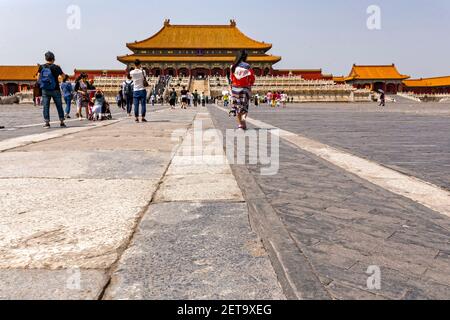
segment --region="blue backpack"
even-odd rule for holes
[[[39,84],[40,82],[40,88],[44,90],[55,90],[56,86],[56,82],[51,70],[48,66],[43,66],[43,68],[41,72],[40,77]]]

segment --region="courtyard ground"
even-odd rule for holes
[[[287,109],[251,108],[249,134],[266,129],[280,138],[279,168],[274,175],[261,175],[262,164],[237,164],[223,160],[225,153],[199,158],[205,151],[217,146],[215,139],[193,147],[190,138],[197,133],[196,124],[201,123],[203,130],[216,129],[223,132],[236,126],[220,105],[181,112],[158,106],[150,115],[148,124],[135,124],[121,112],[115,113],[115,121],[96,124],[71,121],[68,129],[44,131],[41,127],[40,109],[29,106],[0,106],[0,113],[0,151],[0,298],[140,299],[450,299],[450,104],[416,104],[402,101],[382,109],[370,104],[315,104],[289,105]],[[380,286],[369,287],[375,269],[379,271]]]

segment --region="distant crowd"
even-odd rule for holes
[[[50,128],[50,104],[53,99],[56,106],[60,123],[60,127],[66,128],[65,120],[71,118],[71,109],[72,103],[75,103],[77,109],[76,116],[80,121],[84,120],[99,121],[112,118],[111,110],[104,93],[95,87],[93,80],[89,80],[88,75],[84,73],[77,78],[74,84],[69,82],[69,76],[62,71],[61,67],[55,64],[55,55],[51,52],[46,52],[45,57],[46,63],[40,66],[38,72],[38,80],[33,90],[34,104],[38,106],[42,105],[43,109],[44,128]],[[134,111],[136,122],[147,122],[146,117],[147,89],[148,85],[147,76],[141,65],[140,61],[136,60],[134,68],[129,72],[128,77],[123,86],[123,93],[126,99],[122,100],[125,102],[128,115],[131,116],[132,107],[134,104]],[[64,110],[63,106],[63,100],[66,106]]]
[[[255,75],[247,60],[247,53],[242,51],[231,68],[229,78],[230,89],[224,91],[221,96],[211,98],[203,92],[191,92],[184,86],[179,92],[173,88],[168,92],[166,91],[172,78],[168,76],[161,76],[156,84],[150,89],[149,79],[140,61],[136,60],[133,67],[129,70],[126,80],[121,84],[116,97],[116,101],[119,107],[126,111],[129,117],[134,116],[136,122],[146,122],[147,104],[155,105],[168,103],[173,110],[178,106],[184,110],[190,107],[204,107],[208,104],[223,101],[224,106],[231,109],[230,114],[234,114],[238,119],[239,128],[246,129],[245,119],[248,113],[251,102],[257,107],[264,104],[272,108],[286,108],[288,103],[293,103],[295,99],[283,91],[268,92],[264,95],[252,94],[251,89],[255,81]],[[34,105],[43,105],[44,128],[50,128],[50,103],[52,99],[55,103],[61,127],[66,127],[65,120],[71,118],[71,111],[72,105],[76,105],[76,112],[75,117],[81,121],[85,120],[96,121],[112,119],[111,108],[103,91],[96,88],[93,80],[88,78],[87,74],[83,73],[71,84],[69,78],[55,62],[55,55],[51,52],[46,52],[45,57],[46,63],[39,67],[39,77],[34,89]],[[380,106],[384,106],[385,102],[384,93],[382,93]]]

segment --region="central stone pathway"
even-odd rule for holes
[[[250,227],[247,207],[220,144],[221,140],[215,136],[214,126],[208,113],[198,113],[194,127],[185,134],[184,140],[173,159],[159,189],[142,222],[131,245],[122,258],[112,278],[112,282],[105,295],[105,299],[277,299],[284,299],[283,294],[262,244]],[[205,132],[209,132],[212,140],[205,139]],[[216,150],[212,155],[208,150]],[[200,141],[195,139],[200,134]]]
[[[107,126],[73,131],[57,131],[58,136],[40,136],[36,141],[25,136],[19,141],[2,141],[9,151],[0,152],[0,246],[0,299],[57,299],[206,298],[282,298],[283,296],[268,258],[258,239],[249,226],[246,205],[228,166],[204,166],[193,163],[181,152],[191,144],[175,138],[185,138],[196,118],[211,128],[211,122],[206,114],[200,114],[196,111],[163,110],[151,115],[147,124],[136,124],[131,120],[125,119]]]

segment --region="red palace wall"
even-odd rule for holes
[[[308,80],[332,80],[332,75],[324,75],[321,70],[273,70],[271,75],[278,76],[286,76],[286,77],[290,75],[297,76],[301,76],[303,79]]]
[[[75,69],[73,78],[77,78],[82,74],[80,73],[85,73],[87,74],[89,79],[93,79],[95,77],[125,77],[127,74],[126,70],[79,70]]]

